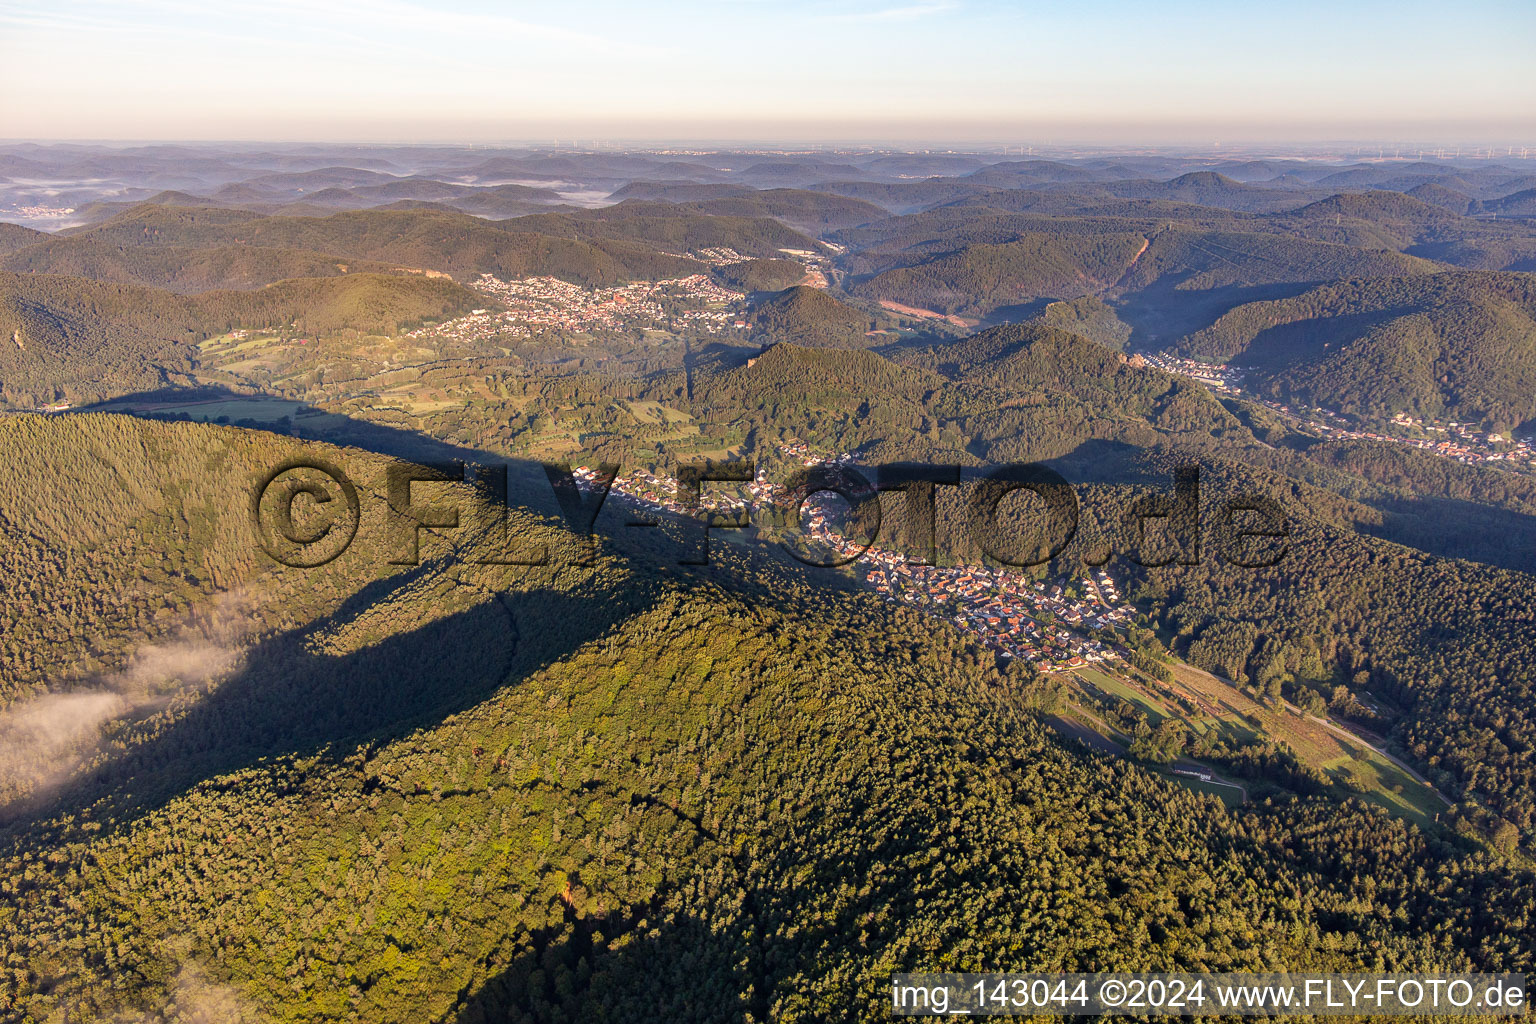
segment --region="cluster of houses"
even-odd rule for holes
[[[795,248],[779,248],[779,258],[789,259],[799,263],[804,267],[808,275],[805,282],[817,287],[827,287],[827,275],[831,268],[827,253]],[[694,250],[685,254],[671,253],[666,254],[706,263],[712,266],[725,266],[751,261],[754,257],[744,255],[729,247],[722,246]],[[833,254],[846,253],[846,248],[822,241],[823,246]]]
[[[1093,579],[1084,579],[1083,597],[1070,596],[1060,583],[1033,582],[1016,572],[981,566],[941,567],[908,564],[898,555],[882,551],[867,553],[871,566],[864,571],[864,579],[887,598],[925,606],[979,637],[982,643],[1005,657],[1025,660],[1046,671],[1077,667],[1118,657],[1115,647],[1094,635],[1091,631],[1128,625],[1133,612],[1092,586]]]
[[[1241,379],[1240,372],[1227,366],[1207,363],[1180,357],[1165,352],[1161,353],[1147,353],[1143,355],[1145,364],[1164,371],[1196,380],[1215,390],[1226,392],[1237,392]]]
[[[687,258],[707,263],[713,266],[725,266],[749,261],[752,257],[744,256],[732,248],[726,247],[712,247],[698,250],[685,254],[681,254],[681,258]]]
[[[737,321],[735,310],[744,300],[744,294],[722,287],[703,274],[654,282],[634,282],[613,288],[587,288],[551,277],[534,277],[507,282],[485,273],[472,286],[501,304],[501,310],[476,309],[467,315],[409,332],[407,338],[449,338],[468,343],[488,341],[500,337],[521,338],[551,331],[579,333],[646,327],[717,334]]]
[[[1003,657],[1028,661],[1041,671],[1054,671],[1117,658],[1115,647],[1095,632],[1130,625],[1133,610],[1120,601],[1117,588],[1103,569],[1081,581],[1080,596],[1070,595],[1063,583],[1033,580],[1018,571],[980,565],[944,566],[911,563],[903,553],[873,546],[864,548],[833,532],[826,510],[807,503],[810,536],[846,557],[855,557],[863,580],[889,601],[913,604],[951,621]]]
[[[661,476],[644,469],[636,469],[625,475],[616,476],[609,488],[609,494],[634,504],[659,508],[678,515],[693,514],[678,500],[679,486],[675,479]],[[749,501],[744,497],[716,487],[701,488],[699,508],[707,511],[724,513],[749,510]],[[578,486],[585,492],[594,489],[598,483],[597,473],[588,467],[579,465],[572,472]]]
[[[1529,438],[1511,440],[1498,433],[1481,431],[1471,424],[1449,422],[1442,425],[1401,414],[1393,419],[1393,423],[1404,428],[1415,428],[1427,434],[1445,435],[1443,439],[1423,438],[1388,438],[1394,441],[1464,462],[1515,462],[1536,463],[1536,442]],[[1362,434],[1368,437],[1383,439],[1379,434]]]
[[[832,525],[832,511],[813,494],[802,509],[809,537],[854,564],[860,578],[889,601],[909,603],[953,622],[1004,658],[1025,660],[1043,672],[1072,668],[1119,657],[1116,647],[1101,631],[1130,625],[1134,613],[1107,572],[1098,568],[1075,585],[1034,580],[1015,570],[978,565],[934,566],[911,563],[902,552],[859,544],[838,534]],[[685,515],[691,512],[677,501],[677,481],[640,468],[614,480],[610,492],[629,502]],[[736,512],[789,503],[785,488],[769,480],[761,464],[743,496],[722,485],[704,491],[699,505],[709,511]],[[856,461],[851,454],[823,455],[799,441],[788,441],[777,450],[780,457],[807,465],[845,465]],[[595,487],[596,474],[584,465],[573,472],[580,487]]]

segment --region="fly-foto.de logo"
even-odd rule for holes
[[[1084,513],[1077,491],[1058,471],[1040,463],[1021,463],[980,470],[951,464],[897,463],[873,466],[827,463],[796,468],[777,480],[747,461],[704,461],[679,465],[671,477],[640,469],[621,477],[619,465],[538,464],[560,517],[574,539],[577,559],[593,545],[600,512],[615,497],[627,512],[623,527],[657,526],[667,519],[678,525],[676,561],[682,565],[708,565],[712,532],[768,526],[788,554],[807,566],[845,566],[870,550],[892,517],[908,562],[936,565],[941,492],[959,498],[964,533],[979,554],[1006,566],[1041,566],[1063,553],[1079,532]],[[1277,565],[1289,551],[1290,525],[1283,505],[1268,494],[1245,493],[1202,504],[1199,466],[1174,468],[1169,487],[1123,493],[1108,516],[1119,526],[1116,540],[1098,542],[1081,560],[1099,566],[1117,554],[1145,567],[1199,564],[1208,532],[1214,535],[1216,555],[1227,565],[1256,569]],[[388,505],[383,548],[391,565],[418,565],[422,531],[449,532],[464,529],[472,516],[493,515],[498,549],[482,557],[488,565],[547,565],[562,556],[547,543],[514,529],[511,508],[535,504],[511,487],[509,467],[448,462],[390,464],[368,495]],[[364,517],[359,487],[341,467],[325,459],[306,458],[277,466],[253,488],[250,509],[256,539],[266,554],[287,567],[315,568],[333,561],[354,543]],[[831,505],[839,498],[849,512],[846,532],[833,527]],[[444,485],[468,483],[473,492]]]

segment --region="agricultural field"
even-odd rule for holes
[[[1144,711],[1152,725],[1156,725],[1174,714],[1165,704],[1157,700],[1144,689],[1111,671],[1098,668],[1087,667],[1074,670],[1077,676],[1102,692],[1126,701]]]
[[[1323,772],[1336,784],[1358,792],[1362,798],[1425,827],[1433,824],[1447,805],[1430,789],[1362,741],[1355,740],[1289,707],[1270,708],[1234,686],[1188,664],[1174,663],[1172,681],[1148,680],[1118,663],[1074,669],[1075,684],[1090,697],[1105,695],[1125,701],[1144,714],[1153,728],[1169,718],[1180,718],[1192,733],[1235,746],[1263,739],[1284,743],[1302,762]],[[1124,747],[1126,739],[1089,709],[1078,707],[1074,718]],[[1237,798],[1230,788],[1175,775],[1169,777],[1230,802]]]

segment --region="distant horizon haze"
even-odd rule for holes
[[[1453,7],[1423,2],[1331,4],[1301,0],[1282,9],[1175,1],[1150,7],[1117,0],[1089,0],[1071,7],[990,0],[864,0],[826,3],[674,0],[641,8],[604,0],[577,8],[459,2],[433,7],[401,0],[236,1],[207,10],[172,0],[0,4],[0,31],[9,57],[0,68],[0,137],[12,139],[481,143],[569,141],[941,145],[1225,145],[1334,143],[1536,145],[1536,5],[1505,0],[1471,0]]]

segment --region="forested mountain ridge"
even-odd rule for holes
[[[888,215],[876,204],[816,192],[790,189],[769,189],[728,196],[694,200],[686,203],[686,209],[714,216],[749,217],[770,217],[816,238],[830,231],[883,219]]]
[[[233,289],[254,289],[288,278],[337,276],[347,273],[386,273],[395,269],[390,263],[332,256],[307,250],[233,244],[213,246],[114,246],[90,237],[72,237],[30,246],[0,260],[0,268],[15,273],[67,275],[97,281],[144,285],[184,293]]]
[[[1018,305],[1040,298],[1075,298],[1110,288],[1129,269],[1145,240],[1131,233],[1073,236],[1036,233],[999,244],[976,244],[921,264],[888,270],[852,286],[853,294],[869,299],[895,301],[944,313],[986,313],[1000,306]]]
[[[32,407],[61,400],[77,404],[177,382],[186,383],[198,359],[197,342],[232,329],[292,326],[308,332],[346,329],[363,332],[399,331],[423,322],[466,312],[485,299],[450,281],[426,276],[366,274],[292,280],[251,291],[212,291],[189,297],[134,285],[109,284],[65,276],[0,273],[0,393],[8,404]]]
[[[859,451],[872,461],[934,460],[979,468],[1046,460],[1073,482],[1096,485],[1075,538],[1059,557],[1068,578],[1126,546],[1119,517],[1141,487],[1167,489],[1177,463],[1201,466],[1204,514],[1214,517],[1226,495],[1264,494],[1285,508],[1290,538],[1284,564],[1261,571],[1234,568],[1212,553],[1196,567],[1122,568],[1145,581],[1143,609],[1166,627],[1170,642],[1196,664],[1251,686],[1283,681],[1297,699],[1344,684],[1390,693],[1402,711],[1374,724],[1447,792],[1488,808],[1526,834],[1536,823],[1536,763],[1528,755],[1536,722],[1527,709],[1536,671],[1523,638],[1536,620],[1536,529],[1530,525],[1529,499],[1480,477],[1454,483],[1399,462],[1398,478],[1411,473],[1408,489],[1381,489],[1376,459],[1352,465],[1279,439],[1265,443],[1201,385],[1157,370],[1137,367],[1124,355],[1041,323],[997,327],[966,338],[900,354],[901,364],[875,354],[776,345],[747,368],[694,377],[692,413],[750,435],[771,436],[786,420],[830,449]],[[940,488],[942,551],[961,562],[981,559],[966,531],[967,513],[959,494]],[[1503,542],[1484,545],[1467,517],[1495,514],[1508,512]],[[1212,517],[1205,527],[1217,539],[1226,527]],[[1443,556],[1479,557],[1482,565]]]
[[[451,549],[424,537],[422,569],[355,575],[379,549],[327,571],[314,625],[273,623],[207,691],[142,723],[81,795],[91,800],[2,832],[5,947],[18,953],[0,981],[0,1006],[18,1018],[217,1013],[221,1020],[535,1021],[666,1012],[673,1020],[874,1018],[885,1013],[889,972],[912,962],[943,969],[1047,964],[1059,969],[1522,969],[1533,953],[1523,938],[1532,877],[1452,847],[1359,805],[1303,800],[1232,811],[1122,761],[1062,745],[1033,715],[1044,692],[1024,672],[1004,672],[931,617],[813,586],[770,565],[737,560],[702,574],[606,555],[583,571],[471,569],[476,531]],[[89,443],[171,445],[193,462],[223,450],[253,469],[294,441],[235,429],[94,417],[14,421],[9,457],[82,450],[79,460],[55,460],[50,493],[85,493]],[[239,542],[245,508],[211,503],[187,521],[213,552]],[[179,487],[179,467],[146,465],[142,498],[153,509],[157,487]],[[362,481],[382,467],[361,452],[328,452]],[[381,526],[382,500],[369,493],[360,538]],[[345,600],[347,581],[366,586],[366,603]],[[89,917],[61,909],[86,900]],[[1420,884],[1430,867],[1445,884]]]
[[[8,403],[42,404],[67,396],[93,396],[158,386],[166,374],[191,369],[197,326],[194,316],[174,296],[142,287],[99,284],[66,277],[4,274],[0,276],[0,380],[0,392]]]
[[[785,248],[817,249],[815,240],[766,214],[766,208],[753,206],[743,215],[724,215],[692,211],[691,207],[629,199],[617,205],[578,213],[540,213],[501,223],[509,231],[527,231],[552,236],[575,238],[589,242],[620,241],[649,245],[670,252],[685,253],[706,248],[729,247],[747,256],[775,257]]]
[[[1221,359],[1252,368],[1262,388],[1273,395],[1379,420],[1400,413],[1444,419],[1484,421],[1503,431],[1536,418],[1536,282],[1536,276],[1526,274],[1457,272],[1405,278],[1383,278],[1322,286],[1294,298],[1240,306],[1179,343],[1181,351],[1200,358]]]
[[[0,1021],[300,1022],[815,1021],[888,1017],[891,972],[910,970],[1536,971],[1536,474],[1482,431],[1535,427],[1536,227],[1512,216],[1534,184],[1517,160],[1296,160],[1190,153],[578,152],[452,147],[61,147],[0,145],[0,213],[50,230],[0,224],[0,790]],[[932,545],[900,490],[851,509],[848,537],[883,513],[875,558],[815,569],[779,486],[814,465],[876,482],[895,461],[941,468]],[[1073,509],[1023,490],[985,506],[988,473],[1022,462],[1061,474]],[[294,534],[254,496],[283,465],[306,460],[347,474],[359,511],[312,469],[284,479]],[[705,532],[674,479],[703,460],[756,472],[754,487],[709,480]],[[345,548],[312,570],[279,564],[304,534]],[[567,493],[558,468],[611,464],[625,474],[596,510],[601,469]],[[573,496],[594,514],[590,546],[573,533]]]
[[[703,265],[625,238],[623,229],[606,233],[595,227],[582,239],[541,234],[518,225],[520,220],[493,222],[465,214],[431,210],[351,211],[318,217],[264,217],[250,212],[140,206],[108,221],[70,235],[71,248],[79,249],[87,239],[108,247],[149,245],[190,247],[245,246],[313,252],[331,257],[379,261],[403,268],[434,270],[465,280],[486,272],[508,279],[545,274],[589,284],[609,284],[632,280],[683,276],[701,270]],[[581,222],[552,220],[541,223],[575,229]],[[803,237],[776,225],[786,239]]]
[[[7,253],[27,246],[43,240],[48,237],[45,233],[7,222],[0,222],[0,253]]]

